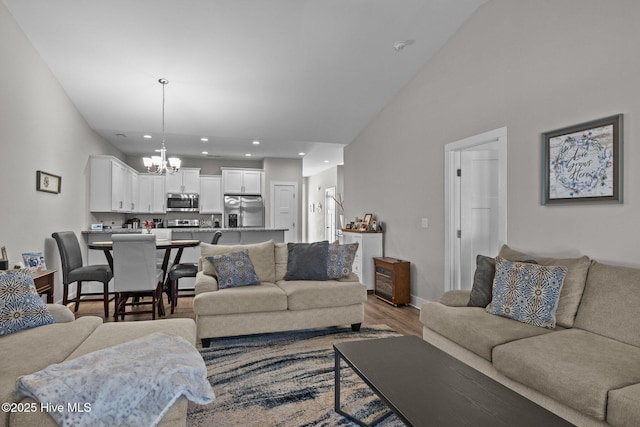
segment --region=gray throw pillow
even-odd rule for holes
[[[473,285],[467,306],[474,307],[481,307],[485,308],[491,301],[496,262],[495,258],[489,257],[482,255],[477,255],[476,260],[476,269],[474,275]]]
[[[311,243],[288,243],[288,252],[287,271],[283,280],[327,280],[328,246],[328,241],[322,241]]]

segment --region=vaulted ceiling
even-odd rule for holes
[[[267,157],[303,158],[305,176],[342,162],[342,151],[440,48],[455,31],[486,0],[32,0],[2,0],[91,127],[127,155],[150,155],[160,144],[162,129],[162,87],[158,78],[170,80],[166,88],[166,142],[169,154],[184,157],[262,158]]]

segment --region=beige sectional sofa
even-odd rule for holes
[[[423,305],[420,316],[424,339],[569,421],[579,426],[640,426],[640,269],[606,265],[584,257],[575,259],[535,258],[504,247],[500,254],[503,258],[521,261],[532,259],[546,265],[563,265],[568,269],[560,295],[560,301],[557,310],[557,326],[553,329],[543,328],[487,313],[483,307],[467,307],[470,291],[453,291],[445,293],[440,302],[428,302]]]
[[[34,373],[50,365],[72,359],[94,351],[106,348],[156,332],[161,332],[182,337],[195,344],[195,325],[192,319],[175,319],[118,323],[103,323],[101,318],[89,316],[76,319],[67,307],[49,303],[48,308],[54,319],[54,323],[21,331],[0,337],[0,403],[36,403],[31,399],[19,395],[16,390],[16,381],[20,376]],[[28,412],[3,412],[1,425],[6,426],[53,426],[57,425],[53,418],[44,411]],[[186,425],[187,399],[181,396],[165,415],[159,425],[168,427]]]
[[[364,305],[367,295],[366,288],[354,273],[345,279],[320,281],[308,280],[283,280],[287,271],[288,253],[287,244],[269,241],[257,244],[228,246],[201,244],[201,256],[195,286],[194,311],[196,315],[197,335],[204,347],[208,346],[211,338],[344,325],[351,325],[353,330],[358,330],[364,318]],[[214,255],[225,254],[246,250],[260,281],[258,285],[219,289],[215,269],[206,258]]]

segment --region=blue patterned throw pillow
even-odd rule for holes
[[[505,317],[536,326],[553,329],[556,324],[555,314],[559,299],[560,293],[567,271],[566,267],[558,266],[544,266],[520,262],[512,262],[497,256],[496,261],[496,271],[493,284],[492,303],[485,309],[489,313]]]
[[[328,279],[336,279],[345,278],[349,276],[352,270],[352,267],[358,247],[358,242],[355,243],[342,245],[338,244],[328,244],[328,254],[327,273]]]
[[[240,251],[227,254],[216,255],[205,258],[215,266],[217,277],[218,285],[220,289],[252,285],[258,284],[259,280],[257,276],[253,265],[246,251]]]
[[[53,323],[54,319],[47,309],[46,305],[37,293],[33,279],[31,274],[23,272],[9,272],[0,274],[0,336],[6,335],[23,330]]]

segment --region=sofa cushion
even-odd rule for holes
[[[566,267],[556,266],[540,266],[536,264],[509,261],[497,256],[496,261],[496,272],[494,280],[492,302],[486,309],[489,313],[506,317],[525,323],[541,327],[554,328],[556,321],[555,314],[562,285],[567,271]]]
[[[15,387],[16,380],[19,376],[33,373],[55,363],[63,361],[94,332],[96,328],[102,324],[102,318],[87,316],[68,323],[55,323],[36,328],[20,331],[13,334],[0,337],[0,389],[0,402],[18,402],[22,397],[17,394]]]
[[[476,269],[474,273],[473,285],[469,297],[468,306],[473,307],[485,307],[491,302],[492,298],[493,282],[495,274],[495,258],[485,256],[478,254],[476,257]]]
[[[348,277],[352,271],[352,267],[359,244],[356,242],[354,243],[341,245],[336,243],[329,244],[328,247],[327,274],[328,279],[338,279]]]
[[[253,285],[257,284],[259,280],[256,274],[252,263],[246,251],[240,251],[231,253],[211,256],[206,258],[214,267],[217,273],[217,280],[219,288],[222,289],[233,287]]]
[[[72,353],[68,356],[67,360],[82,356],[89,353],[143,337],[156,332],[161,332],[182,337],[192,344],[196,343],[196,327],[193,319],[187,319],[176,318],[172,319],[149,320],[121,323],[123,322],[109,322],[101,325]]]
[[[591,261],[587,256],[563,259],[559,258],[539,257],[513,250],[508,245],[503,245],[500,251],[499,256],[511,261],[529,262],[534,261],[541,265],[547,266],[552,265],[559,266],[563,266],[567,268],[567,273],[560,293],[560,297],[556,313],[556,321],[558,325],[568,329],[573,326],[578,308],[581,302],[582,297]]]
[[[275,281],[274,241],[269,241],[254,244],[240,245],[214,245],[203,243],[200,244],[201,250],[201,257],[205,258],[209,256],[224,254],[246,250],[253,265],[256,273],[260,281],[271,282]],[[214,267],[209,261],[202,261],[202,268],[204,273],[211,276],[215,276],[216,272]]]
[[[283,311],[287,309],[287,297],[283,290],[274,284],[266,282],[262,282],[255,286],[239,287],[235,288],[221,289],[215,292],[205,292],[196,295],[193,301],[194,312],[198,315],[219,315],[262,312]]]
[[[275,259],[275,282],[283,280],[286,274],[288,259],[288,247],[287,243],[275,243],[275,249],[274,253]]]
[[[362,284],[358,282],[352,282],[331,280],[323,281],[312,281],[280,281],[275,284],[282,289],[287,297],[287,305],[289,310],[304,310],[316,308],[321,308],[345,306],[362,303],[366,302],[367,294],[366,287]]]
[[[606,420],[608,424],[618,427],[627,426],[637,426],[640,422],[640,384],[636,384],[619,389],[609,391],[608,396],[607,412]]]
[[[420,314],[420,319],[425,326],[452,341],[471,351],[486,360],[491,361],[493,348],[498,345],[520,339],[552,332],[548,329],[537,327],[502,317],[489,314],[482,307],[451,307],[435,302],[426,302],[422,307]]]
[[[640,294],[640,269],[607,265],[594,261],[590,268],[582,301],[576,317],[575,326],[620,341],[640,347]]]
[[[604,420],[606,415],[607,397],[609,390],[616,389],[634,383],[640,382],[640,348],[582,330],[574,328],[512,342],[498,346],[493,351],[493,365],[502,374],[583,413],[599,420]]]
[[[327,280],[328,246],[328,241],[321,241],[310,243],[288,243],[288,256],[287,271],[285,275],[285,280]]]
[[[49,324],[54,322],[53,316],[49,312],[46,305],[37,293],[32,275],[27,272],[11,272],[0,274],[0,336],[11,334],[19,331]]]

